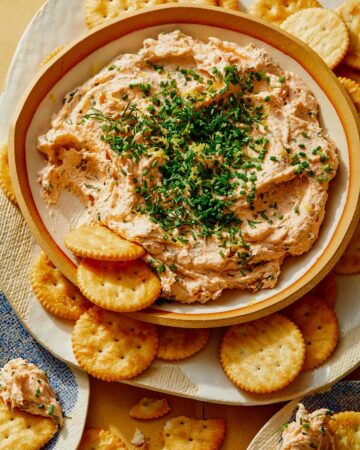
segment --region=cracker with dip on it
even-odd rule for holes
[[[280,441],[279,450],[304,449],[319,449],[333,450],[337,449],[334,437],[330,430],[330,426],[332,419],[332,412],[325,408],[309,413],[302,403],[298,404],[298,410],[294,421],[285,425],[282,431]]]
[[[40,450],[45,444],[51,440],[58,430],[64,426],[64,418],[61,406],[56,397],[45,372],[32,363],[21,358],[16,358],[6,363],[0,370],[0,450],[14,449],[31,450]]]
[[[360,428],[360,412],[350,411],[344,411],[336,413],[326,408],[317,409],[309,413],[303,404],[299,402],[297,411],[295,416],[295,420],[285,424],[282,428],[279,447],[279,450],[306,449],[329,450],[356,450],[360,448],[360,440],[359,436]]]

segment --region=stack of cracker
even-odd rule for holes
[[[348,0],[333,11],[322,7],[318,0],[254,0],[250,10],[251,14],[280,27],[309,45],[335,72],[339,76],[339,80],[351,98],[358,112],[360,112],[360,0]]]
[[[33,290],[43,307],[51,313],[64,319],[76,321],[72,336],[72,342],[74,354],[80,366],[94,377],[109,381],[119,381],[133,378],[149,367],[155,357],[165,360],[172,361],[188,358],[203,349],[209,338],[210,333],[209,329],[181,329],[151,325],[126,317],[120,313],[127,313],[148,307],[157,299],[160,293],[160,280],[141,259],[146,253],[140,245],[124,240],[107,228],[96,224],[80,227],[71,231],[65,238],[65,244],[80,260],[77,271],[78,288],[69,281],[52,263],[44,253],[40,254],[33,267],[30,277]]]
[[[172,3],[173,4],[189,4],[207,6],[218,6],[234,10],[239,10],[238,0],[84,0],[84,11],[86,23],[89,29],[100,26],[107,22],[107,21],[116,19],[127,13],[153,6]]]
[[[44,307],[50,312],[63,318],[76,321],[72,336],[73,352],[80,366],[91,375],[106,381],[119,381],[133,378],[148,368],[156,357],[163,360],[176,361],[192,357],[206,346],[210,335],[210,329],[187,329],[151,325],[121,314],[145,308],[153,303],[160,293],[160,281],[141,259],[146,254],[139,245],[126,241],[102,225],[95,224],[73,229],[65,238],[65,245],[81,258],[77,270],[78,288],[63,276],[42,252],[33,268],[30,279],[35,293]],[[269,393],[285,388],[303,371],[311,370],[318,367],[330,357],[336,347],[339,334],[337,318],[333,308],[336,300],[336,278],[331,272],[312,292],[280,314],[276,314],[250,323],[232,326],[225,329],[220,347],[220,361],[225,373],[234,384],[245,391],[263,394]],[[150,401],[134,409],[133,414],[142,409],[157,409],[159,405]]]

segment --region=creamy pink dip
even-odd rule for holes
[[[53,420],[57,423],[59,427],[63,427],[64,421],[61,406],[57,400],[54,392],[49,384],[46,373],[35,365],[21,358],[17,358],[7,362],[0,371],[0,398],[12,408],[18,408],[31,414],[44,416]]]
[[[286,426],[282,433],[280,450],[336,450],[336,446],[334,438],[328,430],[327,425],[331,417],[330,411],[326,409],[320,409],[310,413],[308,413],[303,404],[299,404],[296,416],[295,421]]]
[[[204,42],[176,31],[145,40],[138,53],[121,55],[96,75],[65,97],[64,105],[52,120],[50,130],[38,140],[38,148],[49,161],[38,177],[46,202],[56,203],[61,191],[68,190],[81,198],[90,212],[93,221],[99,221],[126,239],[141,244],[148,252],[145,259],[160,276],[163,297],[186,303],[207,301],[218,298],[224,289],[248,289],[253,291],[274,287],[279,277],[282,263],[287,256],[297,256],[309,251],[316,241],[324,215],[329,183],[336,173],[338,162],[335,145],[319,124],[317,101],[308,87],[296,74],[284,70],[264,49],[249,45],[245,47],[214,38]]]

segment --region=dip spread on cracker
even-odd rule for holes
[[[17,408],[31,414],[41,416],[52,419],[60,428],[64,425],[64,419],[62,410],[54,392],[49,383],[46,373],[35,365],[21,358],[17,358],[7,362],[0,371],[0,397],[5,404],[9,405],[11,409]]]
[[[337,447],[333,436],[328,429],[328,425],[331,419],[332,412],[327,409],[320,409],[310,413],[305,409],[304,405],[300,403],[297,411],[295,420],[289,424],[288,423],[282,431],[280,449],[283,450],[307,450],[314,449],[335,450]]]
[[[336,173],[338,162],[335,146],[319,123],[317,100],[298,75],[284,70],[264,49],[250,45],[245,47],[213,38],[205,42],[176,31],[145,40],[138,53],[122,55],[81,86],[65,96],[64,105],[52,121],[50,130],[38,140],[38,148],[49,160],[39,177],[44,200],[55,204],[63,190],[69,190],[84,201],[93,220],[117,233],[120,237],[143,247],[147,253],[143,258],[160,277],[163,297],[185,303],[210,301],[219,297],[223,289],[247,289],[253,291],[275,287],[285,257],[300,255],[310,250],[317,238],[324,215],[329,183]]]

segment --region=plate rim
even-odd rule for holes
[[[179,5],[159,5],[146,10],[128,14],[83,35],[66,47],[35,76],[16,108],[11,123],[9,135],[9,159],[11,176],[21,211],[34,237],[56,266],[72,281],[76,284],[76,266],[57,245],[43,223],[34,202],[28,181],[25,157],[25,137],[34,113],[43,99],[60,78],[88,55],[105,45],[131,32],[157,25],[183,23],[213,26],[245,34],[258,39],[289,55],[302,66],[317,83],[336,110],[347,140],[349,160],[349,187],[342,215],[328,245],[306,273],[280,292],[264,300],[227,311],[220,312],[189,314],[163,311],[152,308],[131,313],[131,316],[140,320],[157,324],[184,327],[216,327],[249,321],[268,315],[287,306],[305,294],[321,280],[332,268],[340,257],[351,237],[360,214],[360,178],[353,175],[360,172],[360,161],[356,156],[356,149],[360,148],[359,123],[354,106],[335,76],[315,52],[296,38],[284,31],[261,20],[240,12],[228,11],[214,7]]]

